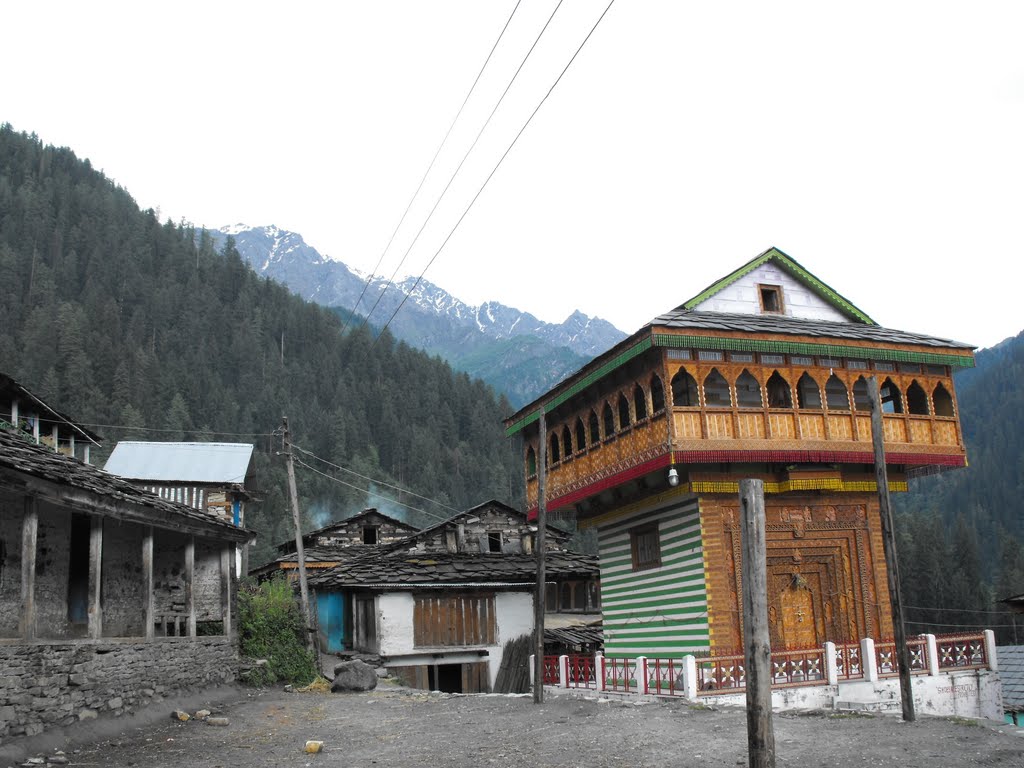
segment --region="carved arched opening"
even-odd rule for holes
[[[853,388],[854,409],[859,412],[870,412],[871,408],[867,382],[862,375],[855,382]]]
[[[887,378],[880,388],[880,396],[882,409],[883,413],[904,413],[901,391],[892,381],[891,378]]]
[[[633,392],[634,409],[636,420],[639,421],[647,418],[647,406],[646,393],[639,383],[635,385]]]
[[[605,402],[602,417],[604,433],[604,439],[612,437],[615,432],[615,426],[613,412],[611,405],[607,402]]]
[[[559,438],[557,432],[550,436],[549,458],[549,465],[553,465],[560,462],[560,451]]]
[[[671,384],[673,405],[677,407],[695,407],[699,405],[698,389],[696,381],[692,375],[684,368],[680,368],[672,380]]]
[[[849,394],[845,384],[837,375],[832,374],[826,382],[825,388],[826,404],[829,411],[850,411],[850,403]]]
[[[737,406],[741,408],[757,408],[759,409],[763,407],[763,400],[761,387],[758,381],[748,370],[744,369],[740,376],[737,378],[735,386],[736,392]]]
[[[618,400],[618,416],[620,429],[624,429],[631,424],[629,405],[628,400],[625,394],[620,393]]]
[[[804,372],[798,381],[797,388],[798,408],[804,410],[822,410],[821,392],[817,381],[806,372]]]
[[[562,453],[563,457],[568,458],[572,455],[572,447],[571,434],[568,425],[565,425],[562,430]]]
[[[790,386],[783,376],[781,376],[778,371],[774,371],[766,383],[766,388],[769,408],[792,408],[792,398]]]
[[[916,380],[913,380],[907,391],[907,410],[910,415],[929,415],[929,406],[927,393]]]
[[[536,453],[533,447],[529,446],[526,453],[526,468],[527,476],[531,477],[537,474],[537,464]]]
[[[665,394],[663,384],[661,378],[655,373],[651,378],[650,385],[653,414],[657,414],[665,409]]]
[[[575,428],[575,432],[576,448],[577,452],[582,452],[587,446],[586,432],[582,418],[577,417]]]
[[[942,383],[938,383],[933,392],[933,403],[936,416],[950,417],[955,416],[953,400],[951,395],[946,389]]]
[[[703,385],[705,406],[711,408],[723,407],[726,408],[731,407],[731,397],[729,383],[715,367],[706,377]]]
[[[600,444],[600,434],[598,417],[595,411],[591,410],[588,420],[588,425],[590,436],[589,445],[593,447]]]

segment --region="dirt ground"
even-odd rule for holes
[[[215,713],[229,718],[231,724],[222,728],[195,721],[183,723],[167,719],[145,727],[135,727],[102,742],[63,745],[72,766],[209,768],[300,766],[475,768],[502,766],[608,768],[622,766],[746,766],[746,717],[742,709],[710,709],[677,702],[642,703],[548,695],[544,705],[534,705],[531,697],[446,695],[384,687],[364,694],[297,693],[240,690],[233,699],[214,707]],[[995,729],[967,721],[926,718],[910,725],[893,716],[839,716],[820,713],[774,714],[777,766],[892,766],[930,768],[950,766],[1024,766],[1024,740],[1011,729]],[[305,741],[313,739],[325,742],[321,754],[304,753]]]

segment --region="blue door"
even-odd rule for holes
[[[344,649],[344,599],[341,592],[317,592],[317,611],[321,644],[322,650],[333,653]]]

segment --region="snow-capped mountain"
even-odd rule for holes
[[[209,232],[219,246],[231,235],[239,253],[258,273],[287,285],[293,292],[322,305],[368,316],[370,324],[380,328],[393,316],[404,298],[409,297],[388,327],[396,337],[448,360],[454,367],[480,377],[508,395],[514,405],[526,402],[627,336],[606,321],[576,311],[559,325],[545,322],[528,313],[491,301],[474,308],[429,281],[407,278],[388,287],[387,279],[376,276],[368,278],[340,262],[325,258],[298,234],[270,226],[256,227],[238,224]]]

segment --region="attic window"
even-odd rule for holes
[[[364,526],[362,529],[363,544],[368,545],[378,545],[378,528],[375,526]]]
[[[488,547],[488,551],[491,553],[502,553],[502,535],[500,531],[492,531],[487,533]]]
[[[762,312],[767,313],[776,313],[781,314],[783,311],[782,291],[781,286],[759,285],[758,288]]]

